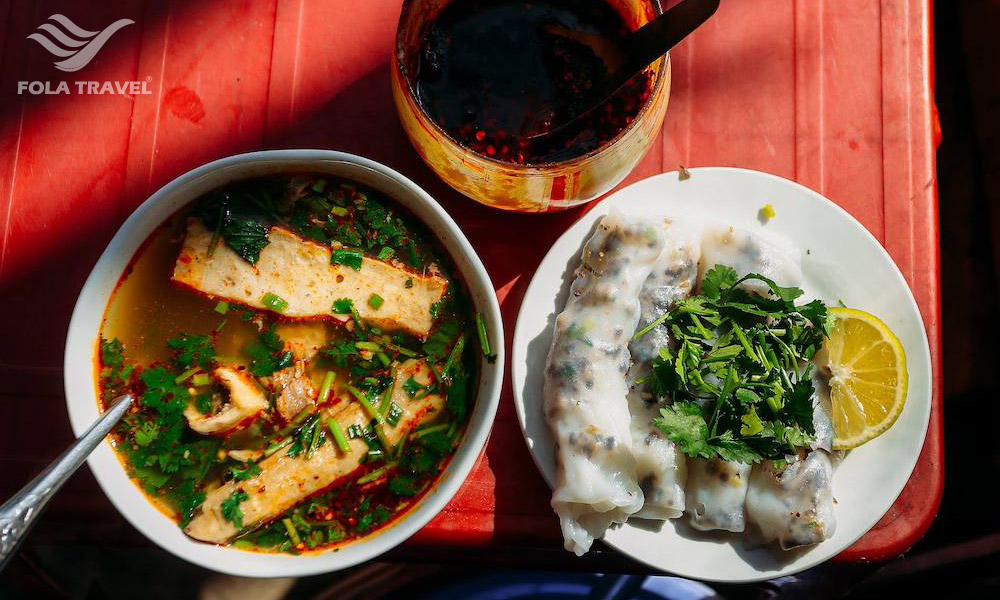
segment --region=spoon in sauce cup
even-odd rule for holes
[[[570,29],[554,23],[543,24],[540,31],[547,36],[562,38],[587,49],[599,58],[607,70],[603,78],[592,85],[584,87],[575,97],[566,99],[563,106],[545,106],[535,112],[520,132],[520,139],[530,140],[558,133],[601,106],[629,81],[699,27],[715,13],[721,0],[683,0],[635,31],[622,38],[613,40],[608,37]]]

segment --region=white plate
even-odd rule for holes
[[[834,474],[836,532],[828,541],[806,549],[784,553],[768,548],[744,549],[738,535],[697,533],[686,524],[686,517],[670,521],[655,531],[649,521],[632,522],[608,532],[604,541],[628,555],[651,566],[683,576],[713,581],[740,582],[763,580],[802,571],[836,555],[857,540],[885,514],[904,487],[919,457],[928,423],[931,400],[931,362],[925,330],[914,299],[898,268],[878,241],[849,214],[824,197],[796,183],[769,174],[733,168],[692,168],[690,180],[680,181],[676,172],[662,174],[633,184],[606,198],[573,225],[553,246],[540,265],[524,297],[516,327],[512,351],[513,386],[518,417],[531,454],[550,486],[554,478],[553,442],[542,413],[542,379],[555,317],[562,309],[583,244],[597,221],[615,207],[628,214],[687,216],[785,236],[802,249],[805,289],[828,303],[842,302],[880,316],[898,335],[906,350],[909,372],[909,396],[900,418],[886,434],[850,453]],[[757,221],[758,210],[770,202],[777,215],[765,225]]]

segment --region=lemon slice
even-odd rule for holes
[[[823,347],[822,360],[829,367],[834,431],[834,449],[849,449],[857,447],[877,437],[889,429],[901,413],[907,396],[908,375],[905,352],[897,336],[877,317],[861,310],[845,308],[830,308],[834,321],[830,338]]]

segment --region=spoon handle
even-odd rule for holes
[[[646,24],[627,37],[627,58],[625,64],[616,70],[621,79],[622,84],[661,56],[711,17],[719,8],[720,0],[684,0]]]
[[[100,443],[135,401],[132,395],[126,394],[116,399],[108,410],[76,441],[41,473],[0,507],[0,572],[4,569],[15,553],[20,543],[48,502]]]

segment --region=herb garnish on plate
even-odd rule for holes
[[[741,277],[730,267],[718,264],[703,277],[701,294],[680,301],[666,314],[635,334],[637,339],[660,325],[668,327],[676,344],[672,347],[662,347],[645,382],[653,396],[670,400],[655,425],[688,456],[754,463],[764,459],[778,459],[814,441],[812,359],[830,333],[831,320],[826,306],[819,299],[800,305],[794,302],[804,291],[796,287],[782,287],[766,277],[754,273]],[[762,282],[769,290],[768,296],[756,294],[739,286],[746,281]]]

